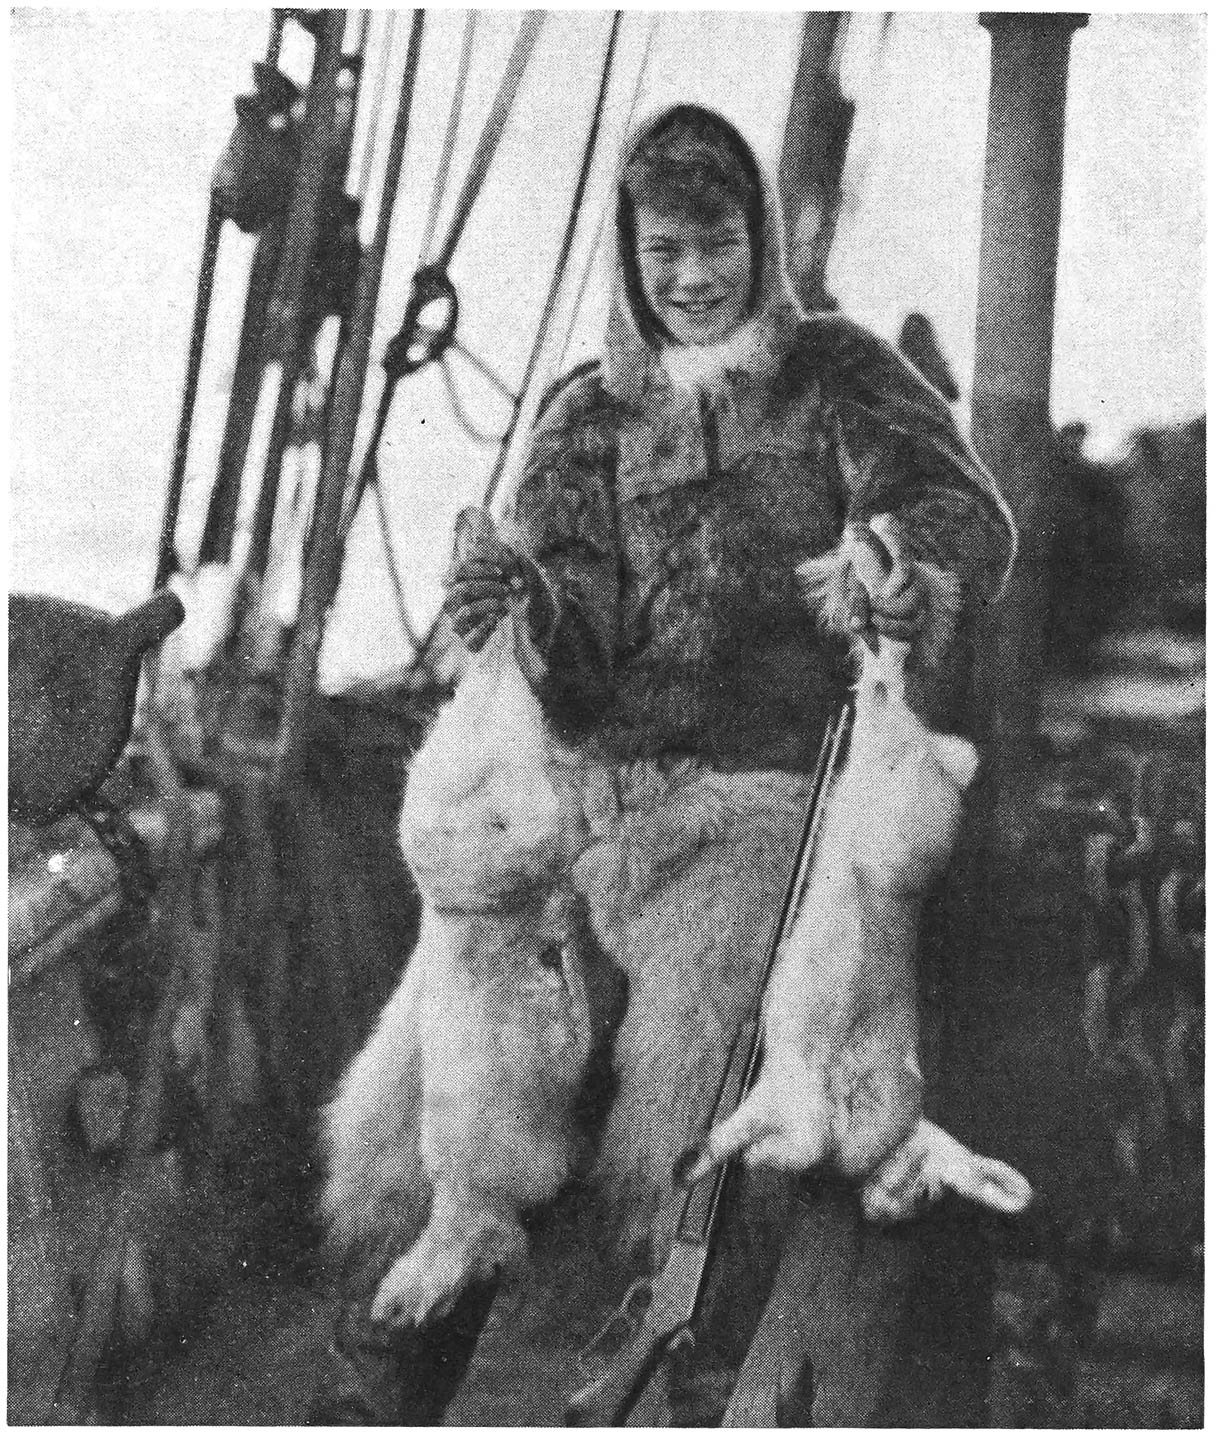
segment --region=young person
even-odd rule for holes
[[[752,152],[731,124],[702,107],[679,105],[656,117],[629,146],[618,189],[616,286],[601,361],[562,382],[538,421],[511,515],[513,542],[486,541],[451,573],[446,606],[456,632],[476,651],[522,590],[530,627],[548,668],[537,689],[551,723],[588,758],[585,808],[593,839],[574,867],[598,938],[629,978],[629,1007],[616,1040],[617,1094],[602,1138],[593,1186],[618,1250],[639,1262],[671,1238],[654,1232],[679,1154],[706,1127],[730,1038],[747,1013],[786,886],[821,738],[849,680],[842,646],[821,633],[797,589],[795,566],[836,546],[846,524],[889,514],[910,563],[902,589],[879,599],[854,584],[855,626],[913,642],[910,693],[923,718],[940,730],[962,729],[967,647],[976,616],[999,592],[1014,549],[1011,518],[992,481],[958,433],[946,404],[889,346],[836,313],[803,315],[790,295],[780,256],[780,219]],[[915,650],[929,598],[917,570],[925,562],[958,576],[962,604],[952,645],[932,657]],[[780,1196],[736,1246],[736,1273],[764,1271],[779,1228]]]
[[[752,153],[731,125],[700,107],[676,106],[644,129],[630,150],[618,194],[618,280],[602,362],[562,387],[539,422],[513,511],[518,544],[490,543],[452,574],[447,603],[456,630],[476,650],[520,588],[528,594],[532,631],[549,664],[540,695],[555,726],[608,770],[610,795],[590,798],[596,840],[578,864],[599,936],[630,977],[631,1006],[616,1046],[621,1089],[606,1139],[605,1181],[617,1191],[618,1212],[640,1217],[657,1202],[685,1136],[703,1124],[724,1044],[749,1000],[791,860],[808,779],[825,726],[846,682],[839,645],[819,632],[796,587],[794,567],[836,545],[846,524],[888,513],[911,560],[902,590],[879,600],[855,584],[856,626],[912,640],[928,617],[917,565],[928,562],[958,577],[963,607],[947,653],[912,653],[912,700],[926,721],[941,730],[965,729],[965,663],[975,616],[999,591],[1013,551],[1012,521],[992,481],[956,430],[947,406],[891,348],[838,314],[802,315],[790,297],[779,255],[779,221]]]

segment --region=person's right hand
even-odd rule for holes
[[[446,580],[447,594],[443,608],[450,617],[456,633],[472,652],[482,648],[497,625],[521,596],[527,599],[529,627],[536,633],[544,620],[540,613],[547,601],[547,589],[534,562],[500,538],[492,528],[477,527],[463,533],[460,557],[454,564]]]

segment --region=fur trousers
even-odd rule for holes
[[[628,978],[629,1001],[615,1044],[616,1094],[598,1151],[592,1189],[608,1217],[617,1253],[637,1255],[651,1238],[655,1255],[664,1254],[673,1236],[651,1232],[671,1192],[673,1163],[708,1124],[731,1037],[750,1009],[786,888],[810,790],[809,778],[778,772],[719,773],[691,760],[665,765],[644,761],[591,773],[584,788],[584,804],[592,839],[574,866],[575,886],[585,896],[595,937]]]
[[[749,1011],[789,877],[810,788],[810,778],[783,773],[722,774],[696,762],[585,767],[581,794],[591,839],[574,864],[573,883],[584,898],[595,939],[628,979],[628,1005],[613,1047],[615,1094],[602,1129],[591,1172],[567,1208],[576,1223],[559,1223],[557,1244],[586,1254],[591,1268],[608,1277],[596,1299],[555,1292],[548,1300],[556,1336],[588,1338],[630,1277],[667,1249],[673,1162],[706,1131],[731,1036]],[[350,1254],[339,1282],[339,1314],[333,1337],[332,1374],[322,1378],[313,1418],[319,1423],[434,1423],[452,1393],[420,1399],[413,1393],[442,1356],[456,1386],[477,1340],[469,1318],[482,1304],[474,1293],[430,1337],[410,1331],[388,1336],[370,1320],[371,1301],[386,1271],[424,1222],[421,1209],[386,1227],[380,1243],[370,1236]],[[731,1314],[718,1329],[732,1333],[741,1288],[750,1285],[763,1305],[761,1268],[774,1264],[786,1177],[747,1175],[738,1210],[748,1212],[732,1244]],[[417,1138],[409,1116],[401,1116],[401,1162],[416,1163]],[[588,1267],[559,1262],[561,1292],[569,1292],[568,1277]],[[537,1423],[551,1409],[537,1396]]]

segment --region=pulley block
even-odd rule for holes
[[[384,360],[384,367],[389,379],[394,381],[416,372],[442,356],[454,340],[459,318],[459,302],[456,290],[446,270],[438,266],[424,266],[413,277],[401,328],[388,344]]]
[[[257,233],[285,214],[292,192],[299,155],[299,135],[291,112],[301,96],[297,85],[275,68],[258,62],[254,67],[256,92],[238,96],[234,102],[238,122],[217,163],[211,187],[223,214],[246,233]]]

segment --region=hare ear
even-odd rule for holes
[[[717,1125],[699,1146],[691,1146],[677,1159],[673,1172],[673,1182],[680,1188],[690,1188],[719,1165],[748,1148],[768,1134],[773,1126],[772,1118],[755,1103],[750,1104],[746,1101],[726,1120]]]
[[[953,1171],[947,1181],[948,1185],[961,1195],[985,1207],[1007,1214],[1020,1213],[1028,1207],[1034,1196],[1034,1191],[1024,1176],[1007,1164],[988,1157],[972,1155],[970,1165]]]

